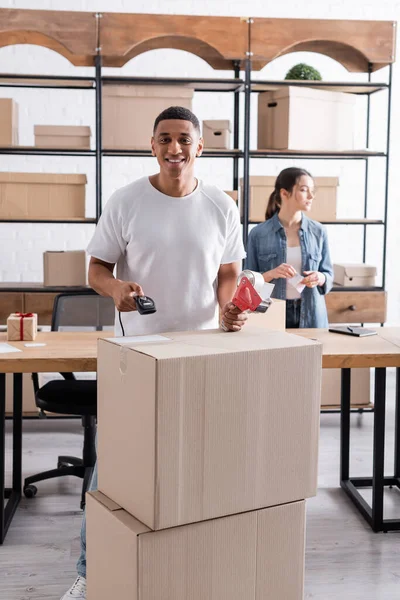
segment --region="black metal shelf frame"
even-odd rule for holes
[[[248,49],[244,63],[244,78],[240,78],[241,68],[239,60],[232,63],[234,78],[158,78],[103,75],[100,44],[95,62],[95,77],[0,74],[0,87],[11,87],[91,90],[95,92],[96,118],[96,145],[94,150],[22,148],[0,148],[0,155],[76,156],[77,157],[96,157],[96,218],[81,221],[90,223],[97,222],[102,212],[102,157],[150,157],[152,152],[145,150],[123,149],[108,149],[102,147],[102,87],[113,84],[140,85],[183,85],[191,88],[197,92],[233,93],[234,104],[233,147],[232,151],[205,150],[203,156],[213,158],[230,158],[233,162],[233,189],[237,190],[239,186],[239,160],[243,160],[243,239],[246,246],[249,226],[254,223],[249,220],[250,166],[251,159],[286,159],[295,158],[300,161],[308,159],[317,160],[361,160],[365,162],[364,197],[364,219],[368,217],[368,204],[369,158],[383,158],[385,162],[384,219],[373,223],[337,222],[328,222],[324,224],[363,226],[363,262],[366,258],[367,230],[368,225],[382,225],[384,230],[382,288],[377,289],[384,289],[386,280],[386,258],[390,141],[389,137],[390,131],[392,75],[392,65],[389,65],[389,73],[388,82],[372,82],[371,77],[372,69],[369,67],[368,82],[331,82],[317,81],[311,82],[283,80],[271,81],[252,79],[251,25],[253,21],[250,17],[247,22],[248,28]],[[354,88],[354,93],[367,96],[366,148],[369,149],[371,112],[370,101],[371,95],[381,90],[388,90],[387,115],[386,148],[384,152],[365,151],[337,152],[300,152],[268,149],[264,150],[250,150],[251,94],[261,90],[254,89],[263,85],[282,87],[288,86],[327,87],[343,87]],[[242,92],[244,96],[243,130],[244,134],[243,149],[239,150],[239,129],[240,119],[239,96]],[[67,220],[62,221],[41,220],[33,222],[50,223],[75,223],[80,222]],[[3,220],[0,222],[28,222],[23,220]]]

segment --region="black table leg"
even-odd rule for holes
[[[18,373],[14,375],[13,408],[13,444],[12,475],[12,488],[5,488],[5,375],[0,373],[0,483],[0,492],[2,492],[2,502],[0,520],[0,545],[4,542],[5,537],[13,517],[21,498],[22,480],[22,374]]]
[[[400,368],[396,368],[396,398],[395,421],[395,445],[394,468],[394,477],[398,479],[400,478],[400,438],[399,440],[400,432]]]
[[[340,440],[340,479],[341,481],[349,479],[349,462],[350,440],[350,396],[351,374],[351,369],[341,369],[341,417]]]
[[[0,372],[0,503],[1,501],[0,510],[0,545],[3,541],[5,536],[5,507],[6,503],[5,494],[5,374]]]
[[[372,527],[374,531],[382,531],[383,517],[384,475],[385,426],[386,390],[386,368],[375,368],[375,388],[374,411],[374,428],[373,451],[373,469],[372,492]]]

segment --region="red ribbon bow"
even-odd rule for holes
[[[35,315],[32,313],[26,313],[16,312],[18,313],[14,313],[20,318],[20,340],[22,341],[24,340],[23,329],[23,319],[27,317],[32,317]]]

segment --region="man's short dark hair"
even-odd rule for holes
[[[190,121],[193,125],[198,133],[200,134],[200,124],[198,118],[188,109],[184,107],[178,106],[171,106],[160,113],[155,120],[153,130],[153,135],[159,123],[164,120],[179,120]]]

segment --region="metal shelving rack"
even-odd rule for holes
[[[233,189],[238,189],[239,171],[239,159],[243,158],[244,154],[239,148],[239,94],[243,88],[244,82],[240,78],[240,67],[238,63],[233,63],[234,78],[226,79],[155,78],[141,77],[122,77],[102,76],[101,56],[97,55],[95,63],[95,77],[76,77],[0,74],[0,88],[56,89],[89,90],[95,91],[96,126],[95,131],[95,149],[88,150],[76,149],[53,149],[17,146],[13,147],[0,147],[0,155],[20,155],[86,157],[96,157],[96,212],[94,218],[57,220],[45,219],[40,220],[16,219],[0,219],[0,222],[37,223],[97,223],[102,211],[102,157],[152,157],[151,150],[123,149],[108,149],[102,147],[102,87],[111,84],[136,85],[171,85],[184,86],[192,89],[197,92],[234,93],[234,112],[233,129],[234,149],[228,150],[204,149],[203,157],[220,158],[231,158],[233,162]]]
[[[340,219],[322,222],[327,225],[363,226],[363,263],[366,259],[367,241],[367,227],[371,225],[383,226],[382,285],[372,288],[358,288],[334,287],[334,291],[384,291],[386,279],[386,253],[387,231],[388,193],[390,146],[390,126],[392,82],[392,64],[388,65],[389,73],[387,83],[376,83],[371,81],[371,64],[368,71],[368,81],[360,83],[350,82],[298,81],[264,81],[251,79],[251,48],[250,50],[246,69],[245,88],[246,104],[248,108],[245,112],[245,139],[248,145],[250,126],[250,97],[252,93],[274,90],[287,86],[310,87],[318,89],[342,91],[367,97],[366,150],[338,151],[302,151],[267,149],[258,150],[244,149],[244,171],[249,173],[250,169],[249,163],[251,159],[282,159],[295,158],[299,160],[309,159],[318,160],[360,160],[365,162],[364,193],[364,213],[362,218],[356,219]],[[388,95],[387,110],[386,151],[375,151],[369,149],[370,139],[370,126],[371,114],[370,99],[371,95],[386,89]],[[370,158],[382,158],[385,162],[384,219],[368,219],[368,180],[370,171],[369,166]],[[248,226],[257,223],[249,220],[249,180],[245,178],[243,199],[243,217],[244,239],[247,243]]]
[[[385,290],[386,274],[386,256],[388,189],[390,146],[389,142],[392,80],[392,64],[388,65],[389,72],[388,83],[371,81],[372,65],[368,66],[368,82],[280,81],[252,80],[252,30],[253,19],[247,19],[247,53],[242,62],[232,61],[233,78],[163,78],[106,76],[102,74],[102,62],[99,27],[97,31],[97,54],[94,61],[95,77],[65,76],[13,75],[8,74],[0,75],[0,87],[6,87],[90,90],[95,92],[96,125],[95,130],[95,150],[55,149],[19,147],[0,148],[0,154],[19,155],[92,157],[96,158],[96,202],[95,217],[86,219],[48,220],[31,221],[19,219],[4,220],[0,222],[81,223],[97,223],[102,211],[102,157],[151,157],[151,150],[106,149],[102,147],[102,87],[110,84],[137,85],[170,85],[185,86],[199,92],[234,93],[233,150],[204,150],[203,157],[231,158],[233,162],[233,189],[237,190],[239,186],[239,162],[243,160],[243,196],[241,200],[243,207],[243,241],[247,243],[249,225],[255,224],[249,218],[249,196],[250,162],[256,159],[282,159],[295,158],[302,161],[306,159],[321,160],[356,160],[365,162],[364,195],[364,215],[358,219],[338,219],[324,224],[363,227],[363,258],[365,262],[367,246],[367,226],[383,226],[382,287],[368,288],[368,292]],[[293,151],[268,149],[256,150],[250,148],[251,95],[258,92],[278,89],[289,85],[312,87],[318,89],[343,91],[367,96],[366,150],[357,150],[342,152]],[[369,150],[371,113],[370,106],[371,95],[387,89],[388,97],[387,109],[388,114],[385,152]],[[369,167],[371,158],[382,158],[385,162],[384,219],[368,219],[368,189]],[[243,149],[239,148],[240,117],[239,97],[242,93],[244,97],[243,132]],[[335,291],[348,291],[348,288],[335,288]],[[363,292],[365,287],[356,289]]]

